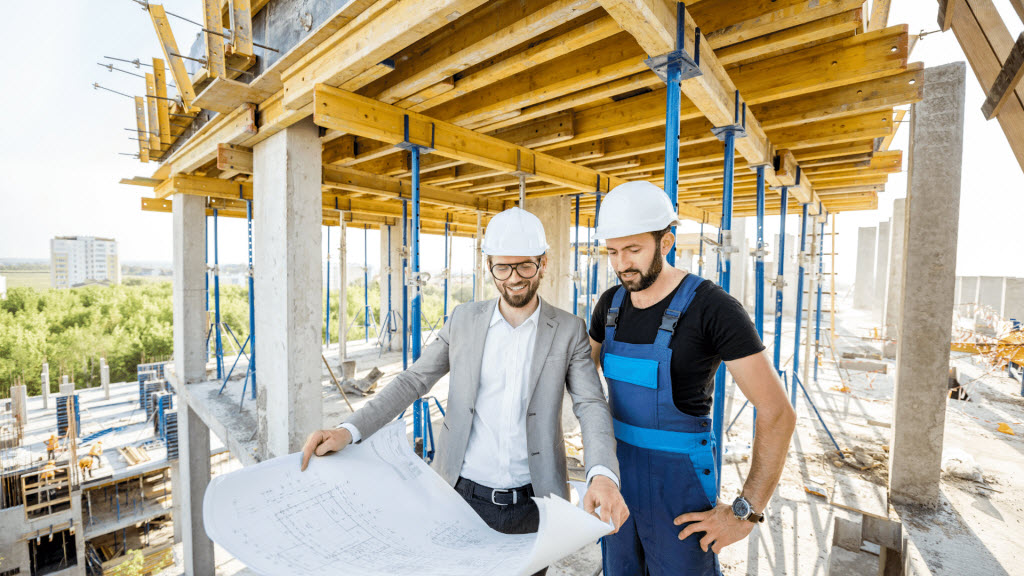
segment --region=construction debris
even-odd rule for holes
[[[963,450],[956,448],[948,448],[943,451],[942,466],[941,464],[943,474],[950,477],[977,482],[983,482],[983,471],[972,456]]]
[[[353,392],[363,396],[371,394],[374,392],[378,382],[384,373],[374,366],[367,375],[360,379],[346,379],[342,384],[346,391]]]

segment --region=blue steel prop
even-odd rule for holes
[[[364,264],[363,268],[364,274],[364,342],[368,342],[368,335],[371,313],[368,301],[368,225],[364,224]]]
[[[777,372],[782,376],[781,363],[782,325],[783,307],[783,289],[785,285],[784,271],[785,259],[786,218],[788,205],[788,186],[782,186],[780,192],[780,224],[778,248],[776,256],[777,264],[777,274],[774,284],[776,292],[775,299],[775,325],[773,346],[774,350],[773,362]]]
[[[219,272],[218,209],[213,209],[214,238],[214,265],[213,269],[214,285],[215,338],[216,352],[216,371],[218,380],[223,377],[224,369],[224,354],[221,323],[220,307]]]
[[[738,89],[734,93],[734,124],[713,128],[712,132],[724,143],[723,192],[722,214],[720,228],[720,240],[718,250],[719,284],[724,291],[729,292],[731,279],[732,219],[735,172],[735,139],[745,137],[746,103],[741,104]],[[721,362],[716,373],[713,406],[713,419],[712,424],[715,437],[720,441],[715,445],[718,487],[721,482],[721,470],[724,452],[725,399],[726,395],[726,365]]]
[[[681,81],[702,75],[700,68],[700,27],[695,29],[692,58],[685,50],[685,4],[679,2],[676,6],[677,18],[675,49],[668,53],[647,59],[644,63],[667,85],[666,96],[665,167],[665,190],[675,211],[678,201],[678,175],[681,87]],[[670,265],[675,266],[675,244],[667,256]],[[675,225],[671,230],[675,235]]]
[[[755,260],[755,326],[759,339],[764,340],[764,258],[765,254],[764,245],[765,188],[765,175],[764,166],[756,167],[757,175],[757,206],[756,210],[757,240],[756,248],[754,252]],[[726,429],[726,436],[749,403],[749,400],[745,400],[743,404]],[[753,408],[753,426],[756,431],[756,408]]]
[[[447,322],[448,318],[448,314],[449,300],[448,296],[449,292],[450,260],[449,242],[450,222],[450,216],[446,214],[444,233],[444,263],[445,273],[443,279],[443,322]]]
[[[402,267],[401,281],[402,285],[402,348],[403,370],[408,369],[408,356],[409,332],[408,309],[409,304],[408,295],[408,281],[407,276],[408,256],[406,249],[408,246],[408,201],[403,199],[402,205],[403,247],[401,263]]]
[[[800,358],[800,346],[805,265],[808,210],[808,206],[805,202],[802,206],[802,213],[798,257],[798,268],[794,338],[794,352],[792,364],[792,370],[794,382],[798,375]],[[795,408],[797,396],[795,385],[790,387],[790,397],[791,405]]]
[[[433,152],[435,126],[431,125],[431,141],[429,146],[411,142],[409,134],[409,115],[404,115],[404,140],[396,146],[409,152],[412,182],[411,244],[410,248],[411,264],[410,278],[404,283],[405,286],[412,285],[413,291],[410,310],[408,315],[412,341],[411,345],[413,362],[419,359],[422,345],[422,305],[419,243],[420,229],[420,154]],[[430,414],[429,398],[419,398],[414,403],[414,442],[419,439],[422,443],[424,460],[428,459],[427,449],[428,439],[431,446],[429,458],[433,456],[433,435]],[[437,408],[441,409],[440,405],[434,397]],[[406,357],[403,352],[403,364]]]
[[[575,194],[575,229],[574,256],[573,300],[573,314],[577,316],[579,312],[578,301],[580,282],[579,268],[580,260],[579,249],[580,233],[579,229],[580,223],[580,194]]]
[[[249,334],[244,342],[238,344],[238,339],[226,324],[225,326],[240,349],[231,368],[225,375],[218,394],[223,392],[235,369],[241,356],[245,355],[244,350],[247,343],[249,347],[249,352],[246,356],[248,366],[245,374],[239,407],[244,403],[246,389],[250,389],[251,399],[256,400],[255,361],[255,312],[254,289],[253,260],[252,209],[251,200],[245,200],[239,191],[240,198],[246,203],[247,236],[248,258],[248,290]]]
[[[326,270],[326,289],[325,318],[324,343],[329,346],[330,343],[330,305],[331,301],[330,296],[330,262],[330,226],[327,226],[327,245]]]
[[[591,234],[592,230],[591,225],[591,221],[588,217],[587,224],[587,243],[588,247],[587,262],[587,269],[585,291],[586,296],[585,313],[585,323],[588,329],[589,329],[591,321],[591,305],[592,301],[591,292],[591,275],[590,271],[592,268],[593,255],[590,250],[591,242]]]
[[[820,254],[822,251],[819,247],[818,270],[819,281],[817,287],[816,319],[815,322],[815,350],[814,357],[813,378],[816,383],[818,380],[818,373],[820,349],[821,329],[822,286],[820,279],[823,274],[823,259]],[[823,239],[825,223],[823,221],[820,225],[819,239]],[[820,204],[819,206],[819,213],[823,213]]]

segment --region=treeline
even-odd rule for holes
[[[110,368],[111,383],[136,380],[136,366],[141,363],[168,360],[173,356],[173,325],[172,284],[168,282],[130,283],[117,286],[91,286],[70,290],[10,288],[6,300],[0,300],[0,397],[8,397],[10,386],[20,379],[27,385],[29,395],[41,394],[41,369],[44,362],[49,364],[51,390],[56,391],[62,375],[66,374],[80,388],[100,385],[100,357],[105,358]],[[220,291],[221,319],[243,344],[249,333],[247,291],[244,287],[222,285]],[[346,302],[349,322],[348,340],[364,339],[364,299],[361,279],[348,285]],[[442,288],[430,285],[424,288],[424,331],[437,324],[443,313]],[[371,280],[369,300],[372,316],[379,325],[382,321],[379,284]],[[335,290],[331,299],[331,343],[338,340],[338,295]],[[452,305],[471,299],[470,285],[452,286]],[[234,339],[225,332],[222,339],[228,355],[238,350]],[[211,291],[210,299],[211,321],[213,316],[214,299]],[[377,336],[371,327],[370,340]],[[401,301],[392,304],[400,310]]]

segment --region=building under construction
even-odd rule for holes
[[[746,303],[801,416],[788,464],[765,526],[721,554],[725,573],[843,573],[1008,573],[1022,549],[1013,539],[1021,508],[981,475],[979,489],[944,483],[947,409],[971,416],[967,437],[979,447],[1014,441],[993,431],[1022,418],[1019,383],[991,385],[951,409],[949,386],[995,374],[971,363],[982,358],[1019,380],[1019,339],[1003,324],[1021,295],[1018,281],[1003,279],[999,308],[981,308],[981,285],[955,276],[964,118],[967,68],[962,62],[927,69],[911,57],[918,36],[889,18],[889,0],[457,0],[202,0],[204,22],[187,21],[158,4],[139,0],[161,45],[133,99],[140,171],[121,182],[143,187],[142,210],[171,213],[173,232],[174,359],[162,369],[166,387],[151,393],[146,382],[43,399],[13,399],[13,425],[5,431],[4,505],[29,527],[2,536],[22,547],[3,562],[0,574],[45,573],[53,566],[79,572],[126,549],[150,548],[153,559],[177,531],[186,575],[215,574],[214,546],[203,529],[202,501],[211,473],[211,433],[243,466],[297,451],[312,430],[336,426],[376,383],[416,359],[432,332],[422,324],[421,235],[473,238],[474,298],[482,298],[487,279],[479,246],[490,216],[518,204],[542,218],[551,248],[540,295],[557,306],[587,317],[597,294],[614,281],[600,246],[581,237],[599,215],[602,196],[624,181],[647,180],[667,190],[681,217],[701,231],[679,237],[672,262],[716,281]],[[989,100],[982,113],[999,122],[1024,168],[1024,39],[1015,43],[991,0],[920,1],[942,30],[952,30]],[[325,353],[322,225],[336,229],[344,303],[346,229],[380,233],[381,340],[352,349],[344,339]],[[248,220],[250,337],[224,353],[228,332],[219,318],[216,221],[223,216]],[[834,270],[836,216],[876,209],[890,175],[906,170],[909,185],[890,222],[862,234],[854,312],[840,318]],[[752,426],[736,387],[723,379],[716,387],[713,414],[723,494],[740,486]],[[115,465],[109,446],[93,476],[78,464],[94,437],[85,413],[116,410],[102,426],[131,454],[145,446],[152,463]],[[44,440],[69,417],[67,398],[82,399],[83,423],[57,435],[70,452],[45,479]],[[173,478],[173,530],[165,534],[167,477]],[[891,147],[900,124],[909,130],[909,153]],[[351,322],[343,305],[334,322],[345,335]],[[1005,460],[1012,469],[1022,465],[1018,444]],[[776,238],[765,238],[765,221],[779,222]],[[178,426],[172,458],[167,416]],[[416,417],[440,415],[418,401]],[[198,29],[195,43],[171,29]]]

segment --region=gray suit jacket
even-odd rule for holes
[[[527,438],[531,481],[537,496],[557,495],[568,497],[566,456],[561,423],[563,392],[567,390],[572,399],[574,412],[580,422],[587,470],[601,464],[619,476],[610,411],[604,396],[598,374],[590,356],[591,349],[584,321],[541,300],[533,363],[531,367],[527,416]],[[415,400],[425,395],[440,378],[450,372],[448,402],[433,467],[449,484],[454,485],[461,471],[472,425],[481,371],[485,337],[498,299],[467,303],[455,308],[435,341],[425,348],[419,360],[399,375],[370,401],[346,420],[356,426],[365,439],[393,420]]]

